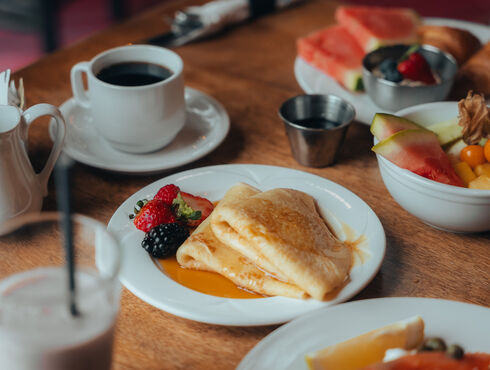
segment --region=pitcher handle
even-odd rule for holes
[[[43,197],[47,195],[47,185],[49,177],[61,152],[65,136],[65,121],[58,108],[52,105],[43,103],[35,105],[26,110],[22,115],[27,127],[36,119],[39,117],[47,115],[53,117],[56,123],[56,130],[53,130],[56,134],[51,152],[43,169],[37,176]]]
[[[90,102],[88,97],[87,92],[84,88],[82,77],[82,73],[88,74],[90,66],[88,62],[80,62],[72,67],[70,75],[71,81],[72,90],[74,98],[78,105],[86,108],[90,108]]]

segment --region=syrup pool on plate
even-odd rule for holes
[[[110,288],[101,290],[100,285],[107,285],[108,281],[103,281],[96,272],[89,269],[77,270],[76,277],[78,288],[78,317],[71,316],[68,306],[68,295],[66,271],[61,267],[43,267],[14,274],[0,281],[0,369],[33,370],[80,370],[84,369],[99,370],[109,370],[111,363],[114,325],[118,307],[118,299],[113,299],[118,293]]]
[[[235,285],[232,281],[217,273],[208,271],[203,271],[188,269],[181,267],[175,257],[176,256],[166,258],[154,259],[155,263],[159,269],[173,280],[186,287],[199,292],[206,294],[225,298],[246,299],[265,298],[265,296],[246,290]],[[365,260],[369,258],[368,243],[365,234],[357,237],[355,231],[346,224],[337,221],[336,229],[336,234],[342,235],[342,239],[347,246],[351,248],[354,258],[353,267],[359,264],[363,264]],[[347,280],[343,285],[328,294],[324,299],[328,300],[334,299],[348,282]],[[329,216],[330,221],[333,221],[332,216]]]
[[[230,280],[217,273],[206,271],[201,271],[182,268],[177,261],[175,257],[170,257],[168,258],[155,260],[156,262],[165,273],[173,280],[186,287],[205,294],[226,298],[243,298],[247,299],[254,298],[264,298],[264,296],[243,289],[238,287]]]

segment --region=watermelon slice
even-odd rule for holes
[[[395,115],[384,113],[376,113],[372,121],[370,128],[371,133],[380,141],[385,139],[399,131],[407,129],[424,129],[423,127],[410,120]]]
[[[363,90],[362,79],[362,60],[364,56],[364,52],[358,43],[344,27],[338,25],[334,25],[311,34],[303,38],[297,39],[297,46],[298,54],[306,61],[333,78],[343,86],[352,91],[359,91]]]
[[[369,52],[383,45],[402,44],[409,44],[417,41],[416,29],[420,22],[419,17],[416,12],[411,9],[405,8],[392,8],[361,6],[342,6],[337,8],[335,16],[340,25],[343,25],[356,39],[365,51]]]
[[[411,171],[419,175],[438,182],[450,185],[459,186],[464,186],[462,181],[457,175],[452,166],[448,157],[442,149],[435,134],[427,130],[416,129],[414,130],[402,130],[375,145],[372,149],[376,153],[381,155],[398,166]]]
[[[490,367],[490,354],[482,353],[466,353],[462,359],[454,359],[446,353],[442,351],[436,351],[432,352],[426,351],[407,355],[391,361],[376,364],[363,368],[363,370],[397,370],[401,369],[410,370],[432,370],[436,369],[453,370],[488,370]]]

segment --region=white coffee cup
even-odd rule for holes
[[[78,63],[71,69],[71,83],[74,97],[78,105],[91,111],[95,128],[106,141],[113,147],[120,150],[133,153],[144,153],[154,151],[163,147],[170,143],[184,126],[186,117],[184,91],[183,72],[183,61],[175,52],[161,47],[146,45],[128,45],[108,50],[94,57],[91,61]],[[158,82],[134,86],[124,86],[113,83],[104,82],[97,76],[103,69],[113,65],[127,62],[148,63],[163,67],[171,71],[171,76]],[[84,89],[82,78],[82,72],[87,75],[88,90]]]

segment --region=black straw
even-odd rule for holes
[[[76,305],[76,288],[74,272],[75,266],[73,239],[73,227],[71,215],[72,214],[71,203],[71,176],[72,168],[74,163],[73,160],[64,154],[59,157],[55,170],[55,179],[57,199],[58,209],[62,214],[61,221],[61,226],[64,242],[66,263],[68,274],[69,302],[69,308],[71,315],[75,317],[79,316],[79,312]]]

